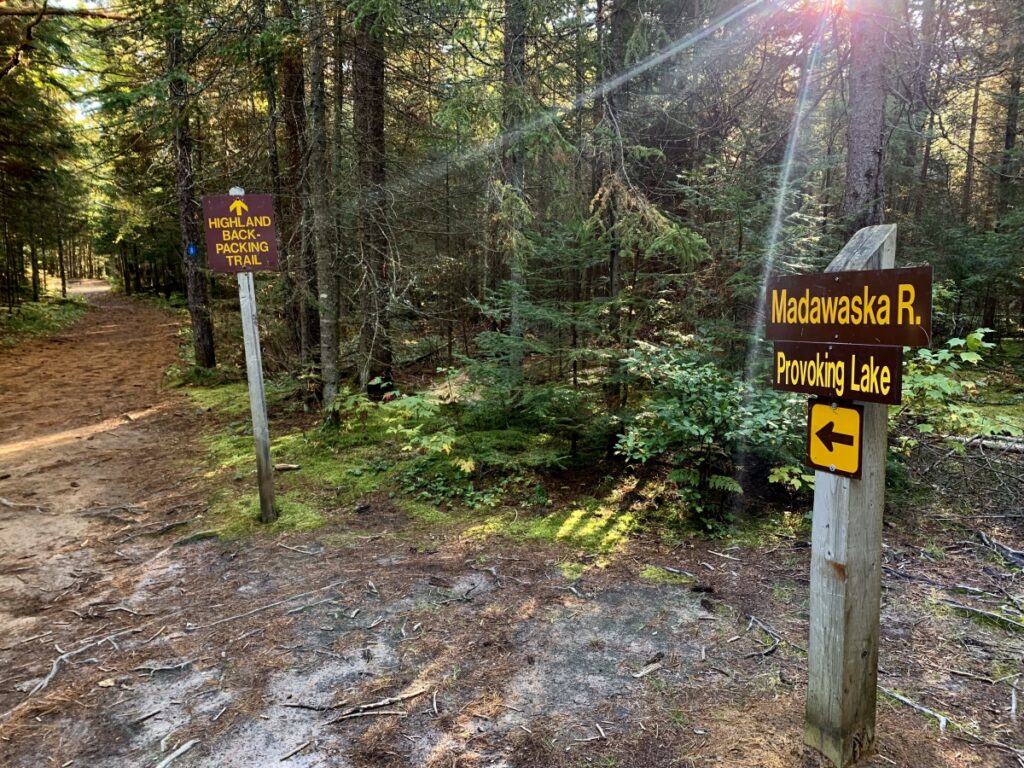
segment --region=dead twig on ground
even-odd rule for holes
[[[208,629],[226,623],[251,616],[270,609],[290,602],[294,600],[328,590],[336,587],[347,582],[347,580],[339,580],[319,588],[300,593],[242,613],[216,620],[207,624],[199,625],[186,624],[185,631],[197,631],[201,629]]]
[[[172,764],[177,758],[183,755],[194,747],[199,743],[199,739],[192,739],[182,745],[172,753],[158,763],[154,768],[166,768]]]
[[[278,541],[277,546],[284,549],[309,556],[317,556],[323,554],[322,552],[311,551],[303,548],[290,546]]]
[[[132,672],[146,672],[151,677],[158,672],[174,671],[184,669],[200,659],[187,659],[177,664],[163,666],[141,665],[133,668]]]
[[[74,650],[64,652],[53,661],[50,672],[32,688],[24,700],[0,716],[0,722],[4,722],[25,706],[37,694],[46,688],[57,675],[62,665],[68,662],[76,656],[89,649],[106,642],[111,642],[118,637],[138,632],[153,622],[147,622],[139,627],[126,629],[86,642]]]
[[[377,714],[390,714],[406,716],[405,711],[391,710],[382,710],[381,708],[415,698],[427,692],[428,687],[421,687],[393,697],[388,697],[378,701],[353,707],[338,717],[327,722],[328,725],[351,718]]]
[[[279,705],[286,708],[293,708],[302,709],[320,712],[330,711],[344,707],[350,702],[347,699],[335,704],[327,705],[314,705],[297,702],[295,703],[283,703]]]
[[[401,710],[372,710],[370,711],[356,712],[340,716],[328,722],[327,725],[350,719],[369,716],[393,716],[406,717],[408,713]]]
[[[279,762],[283,762],[298,754],[312,744],[312,740],[308,740],[285,755],[279,758]]]
[[[638,671],[632,674],[633,677],[638,679],[659,670],[663,668],[662,664],[657,662],[646,665]]]
[[[989,537],[983,532],[978,532],[978,536],[984,545],[996,553],[1005,561],[1009,564],[1024,568],[1024,551],[1015,550]]]
[[[908,698],[883,687],[879,686],[878,690],[885,695],[919,712],[937,720],[939,725],[939,729],[941,733],[945,733],[949,720],[947,717],[935,711],[916,703]]]
[[[939,602],[964,613],[975,616],[981,617],[998,624],[1009,630],[1020,632],[1024,632],[1024,623],[1002,615],[989,611],[972,607],[955,601],[946,599]]]
[[[180,520],[174,521],[164,524],[153,530],[145,530],[151,526],[144,526],[144,529],[132,533],[120,540],[119,544],[122,544],[141,536],[151,536],[156,537],[176,528],[184,526],[193,521],[196,517],[190,517]]]

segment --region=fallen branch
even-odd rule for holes
[[[188,659],[177,664],[165,666],[161,666],[143,665],[135,667],[132,671],[137,672],[147,672],[151,678],[156,672],[174,671],[183,669],[193,664],[196,659]]]
[[[172,764],[177,758],[183,755],[199,743],[199,739],[193,739],[184,744],[157,764],[154,768],[166,768]]]
[[[144,508],[139,506],[128,504],[121,504],[102,507],[98,507],[81,510],[80,515],[87,517],[102,517],[104,518],[114,516],[118,520],[123,519],[116,516],[116,513],[121,512],[134,515],[139,515],[145,512]]]
[[[348,699],[335,704],[327,705],[315,705],[300,703],[283,703],[279,705],[283,707],[302,709],[320,712],[331,711],[343,707],[349,703]]]
[[[907,698],[883,687],[879,686],[879,691],[885,695],[919,712],[937,720],[939,725],[939,729],[941,733],[945,733],[949,720],[946,716],[942,715]]]
[[[1024,568],[1024,551],[1015,550],[989,537],[983,532],[979,532],[978,535],[983,544],[1003,558],[1006,562],[1019,567]]]
[[[121,544],[141,536],[151,536],[156,537],[176,528],[186,525],[196,519],[193,517],[171,522],[165,524],[154,530],[140,530],[130,534],[120,541]]]
[[[394,714],[405,716],[406,712],[380,710],[384,707],[415,698],[427,692],[428,688],[422,687],[397,696],[384,698],[378,701],[353,707],[338,717],[328,721],[327,725],[351,718],[375,714]]]
[[[662,663],[653,663],[646,665],[638,671],[632,674],[633,677],[638,679],[663,668]]]
[[[0,505],[9,508],[22,508],[33,509],[42,514],[46,512],[38,505],[14,502],[4,497],[0,497]]]
[[[388,716],[390,715],[402,717],[406,717],[408,713],[400,710],[372,710],[368,711],[356,712],[340,716],[328,722],[328,725],[349,719],[370,716]]]
[[[684,576],[693,579],[697,579],[696,575],[689,571],[680,568],[664,565],[657,565],[657,567],[671,574]]]
[[[972,615],[981,617],[994,622],[1007,629],[1020,632],[1024,632],[1024,623],[996,613],[972,607],[950,600],[942,600],[941,602],[946,605],[962,612]]]
[[[58,673],[62,665],[82,652],[118,637],[139,632],[145,627],[154,622],[150,621],[136,628],[125,629],[87,642],[76,649],[63,653],[53,661],[50,672],[32,688],[23,701],[0,716],[0,722],[6,721],[29,702],[34,696],[43,690],[51,683]]]
[[[294,600],[321,592],[339,586],[348,580],[339,580],[317,589],[308,591],[294,595],[248,611],[243,613],[223,618],[204,625],[194,625],[186,624],[185,631],[196,631],[202,629],[206,629],[253,615],[290,602]]]
[[[296,755],[308,747],[312,742],[311,740],[305,742],[288,753],[279,759],[279,762],[283,762],[287,760]]]
[[[982,439],[980,435],[975,435],[969,438],[951,435],[942,435],[940,439],[960,443],[966,446],[975,445],[990,449],[1014,453],[1024,453],[1024,440],[1009,438],[986,438]]]

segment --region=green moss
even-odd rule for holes
[[[396,503],[399,508],[415,520],[433,525],[447,525],[453,522],[456,518],[453,514],[443,511],[435,506],[424,502],[402,498],[396,498]]]
[[[467,529],[467,535],[474,536],[500,535],[515,541],[541,540],[565,544],[582,551],[593,554],[609,554],[621,546],[638,523],[630,512],[619,512],[612,505],[590,498],[582,498],[574,508],[555,511],[548,515],[525,517],[507,512],[495,514],[478,524]]]
[[[503,469],[509,471],[520,471],[530,469],[548,469],[562,466],[566,460],[567,446],[548,435],[528,432],[513,428],[467,432],[457,436],[453,442],[452,455],[470,457],[478,467]]]
[[[577,581],[586,571],[588,566],[584,563],[574,562],[564,562],[559,564],[559,568],[564,578],[569,581]]]
[[[309,505],[286,494],[279,493],[276,498],[276,507],[279,517],[275,522],[269,525],[263,525],[259,520],[260,511],[258,494],[254,492],[235,493],[223,492],[215,497],[211,504],[210,511],[222,536],[226,538],[236,538],[244,535],[315,530],[325,524],[326,520],[321,513]]]
[[[26,302],[18,306],[13,313],[0,312],[0,346],[12,346],[26,339],[59,332],[81,318],[88,310],[88,304],[83,300],[76,298],[56,298],[51,296],[39,302]]]
[[[983,404],[973,404],[969,406],[980,415],[986,424],[996,426],[992,431],[1003,432],[1014,436],[1024,435],[1024,396],[1018,394],[1012,397],[1002,398],[994,398],[999,402],[987,402]],[[985,393],[985,397],[989,397],[989,393]]]
[[[672,573],[655,565],[647,564],[641,569],[640,578],[646,581],[658,584],[678,584],[680,585],[693,583],[693,578],[680,574]]]
[[[272,452],[275,462],[299,464],[300,470],[280,475],[282,486],[313,493],[330,493],[336,503],[350,503],[378,490],[393,478],[395,466],[391,460],[380,458],[381,454],[387,452],[387,447],[381,445],[338,448],[334,441],[319,431],[304,434],[300,432],[283,435],[272,440]]]
[[[212,386],[186,386],[183,391],[196,407],[206,411],[213,411],[224,416],[238,416],[249,413],[249,402],[247,385],[243,381]]]

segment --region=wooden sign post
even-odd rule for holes
[[[255,446],[261,522],[268,523],[277,519],[274,485],[260,343],[257,320],[257,308],[253,271],[277,268],[277,246],[273,215],[273,201],[270,195],[246,196],[243,188],[231,188],[229,195],[203,198],[203,207],[209,264],[212,271],[237,273],[251,415]]]
[[[773,363],[773,387],[816,395],[808,410],[808,464],[815,468],[810,586],[809,678],[804,741],[840,768],[851,765],[874,753],[880,608],[881,544],[887,450],[887,404],[899,404],[903,346],[929,346],[931,334],[931,267],[895,270],[896,225],[878,225],[858,230],[823,274],[781,277],[770,282],[771,316],[765,335],[776,342]]]
[[[804,741],[842,768],[874,753],[880,616],[881,546],[887,449],[887,405],[868,403],[863,406],[861,425],[861,464],[859,480],[817,470],[815,474],[810,575],[810,624],[808,685]],[[882,225],[859,230],[827,268],[827,272],[894,268],[897,226]]]

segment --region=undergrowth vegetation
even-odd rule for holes
[[[266,383],[274,462],[297,467],[276,473],[279,520],[265,529],[259,522],[247,387],[221,369],[211,375],[186,367],[169,371],[168,382],[181,387],[195,406],[210,416],[204,439],[209,455],[209,477],[223,481],[210,506],[214,525],[223,536],[309,530],[340,521],[356,524],[380,514],[461,537],[501,537],[514,542],[544,541],[558,544],[600,566],[642,529],[665,538],[705,534],[750,544],[806,532],[814,475],[802,466],[805,398],[752,387],[716,361],[714,353],[686,340],[672,347],[639,343],[621,363],[619,375],[630,392],[630,406],[614,421],[582,418],[564,387],[532,387],[518,399],[499,377],[441,367],[409,393],[396,389],[379,401],[353,391],[342,392],[322,421],[310,416],[305,382],[286,376]],[[919,505],[929,493],[908,471],[919,447],[950,435],[1019,435],[1022,391],[1013,376],[1015,346],[995,347],[983,329],[907,357],[904,405],[891,408],[892,449],[888,469],[891,503]],[[577,558],[567,557],[562,567],[568,577],[582,569]]]
[[[0,311],[0,346],[11,346],[26,339],[59,332],[79,319],[88,309],[88,303],[76,297],[61,298],[57,296],[49,296],[44,301],[20,304],[12,310]]]

